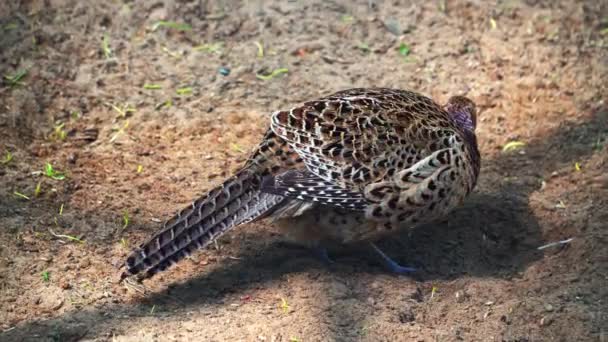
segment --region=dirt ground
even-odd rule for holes
[[[608,341],[608,1],[428,1],[172,1],[11,1],[0,2],[0,341]],[[381,86],[414,89],[444,103],[451,94],[466,94],[482,108],[477,131],[483,162],[479,185],[464,205],[444,220],[380,243],[398,261],[422,269],[413,278],[388,275],[371,256],[354,247],[334,252],[336,263],[326,267],[307,251],[284,244],[274,229],[263,224],[248,224],[232,231],[211,247],[137,287],[116,281],[126,254],[160,226],[160,222],[238,168],[266,129],[270,112],[353,86]],[[572,238],[569,243],[538,250],[540,245]],[[288,71],[264,77],[284,67]]]

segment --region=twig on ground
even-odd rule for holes
[[[559,241],[546,244],[541,246],[536,249],[541,250],[552,247],[569,243],[574,240],[574,238],[571,238],[567,239]]]
[[[84,243],[84,240],[74,236],[61,234],[57,234],[54,232],[49,228],[50,229],[48,229],[51,234],[52,235],[57,238],[62,239],[66,239],[71,241],[75,241],[80,243]]]

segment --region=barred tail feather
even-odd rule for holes
[[[253,170],[245,168],[178,213],[164,224],[162,229],[137,249],[131,253],[126,262],[126,271],[122,274],[122,278],[144,272],[142,278],[148,278],[159,272],[164,270],[197,249],[204,247],[233,227],[253,220],[263,215],[282,201],[282,196],[260,192],[261,176]]]

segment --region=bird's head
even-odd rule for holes
[[[444,108],[449,114],[454,121],[460,128],[473,132],[475,131],[477,119],[477,110],[476,106],[474,102],[468,98],[463,96],[454,96],[449,99]]]

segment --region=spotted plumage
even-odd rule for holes
[[[272,113],[270,128],[260,144],[240,171],[167,221],[161,230],[128,257],[124,276],[143,272],[143,277],[149,277],[197,249],[205,246],[234,226],[264,218],[284,229],[286,234],[301,243],[317,247],[327,241],[346,243],[373,240],[402,229],[408,229],[443,216],[462,202],[475,186],[480,167],[480,157],[475,136],[476,110],[473,102],[463,97],[452,97],[443,108],[427,97],[410,91],[381,88],[346,90],[287,110]]]

